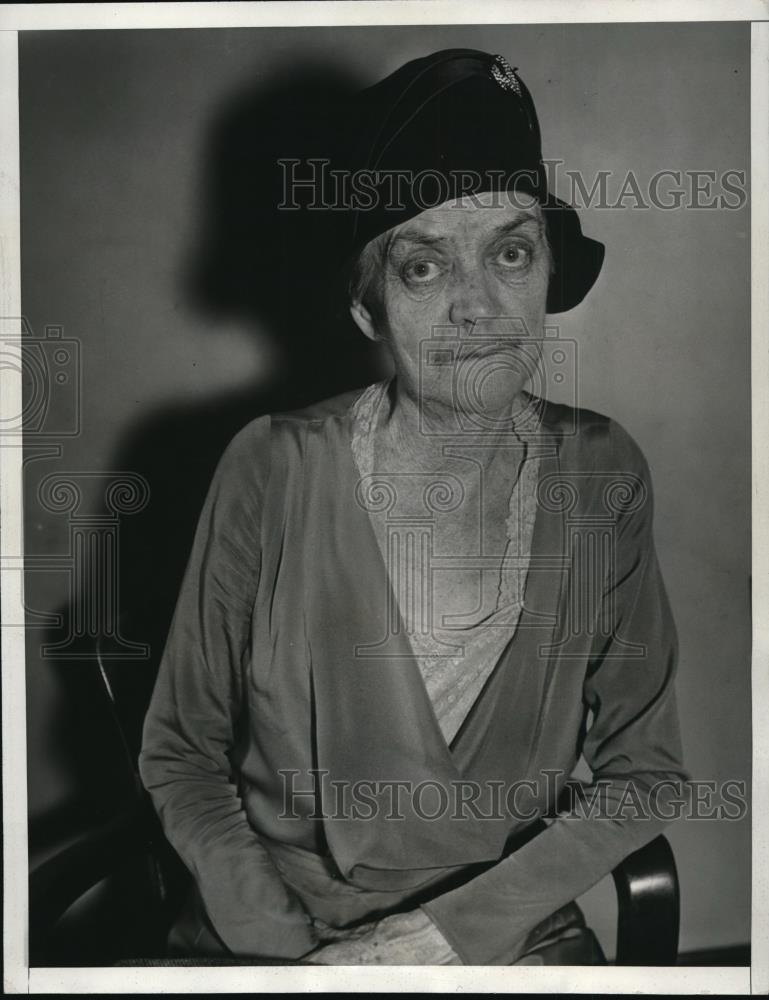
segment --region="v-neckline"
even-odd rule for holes
[[[429,720],[434,743],[442,748],[444,757],[458,776],[463,777],[463,772],[458,759],[462,737],[467,731],[474,715],[493,678],[510,653],[510,649],[518,634],[518,626],[502,648],[497,659],[453,736],[447,742],[419,665],[419,656],[415,651],[407,630],[385,556],[369,511],[359,501],[356,506],[360,515],[365,519],[370,544],[377,553],[379,567],[385,582],[390,609],[397,622],[397,632],[407,651],[406,658],[409,662],[422,705]],[[390,380],[364,387],[352,400],[343,415],[347,436],[346,456],[353,481],[357,486],[367,474],[359,466],[354,453],[353,442],[357,406],[364,393],[380,385],[385,393]],[[541,519],[540,508],[538,504],[532,535],[532,554],[538,526]],[[519,469],[519,477],[524,463],[525,458]],[[382,405],[381,396],[376,405]],[[355,493],[357,499],[360,495],[356,488]],[[516,488],[514,482],[510,493]]]
[[[337,782],[367,782],[379,803],[370,822],[353,814],[323,818],[329,848],[345,876],[364,888],[419,887],[426,870],[497,858],[510,828],[505,816],[457,824],[450,810],[427,820],[408,797],[398,823],[388,822],[394,780],[451,790],[468,780],[488,781],[502,776],[507,765],[524,777],[536,758],[558,663],[554,645],[564,584],[560,553],[565,515],[543,501],[538,504],[531,549],[532,564],[542,556],[542,564],[526,584],[532,611],[523,608],[519,625],[450,745],[446,743],[410,645],[386,622],[385,596],[393,591],[369,517],[354,495],[359,481],[352,452],[349,404],[307,423],[299,436],[295,423],[276,425],[276,444],[291,434],[289,449],[278,449],[271,503],[303,521],[305,544],[298,549],[296,568],[314,718],[314,766]],[[540,478],[559,474],[560,432],[547,421],[542,424]],[[298,507],[285,505],[286,474],[302,481]],[[392,624],[404,625],[395,603]]]

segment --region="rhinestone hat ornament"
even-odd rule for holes
[[[502,89],[514,91],[519,98],[522,98],[522,93],[520,85],[513,69],[502,55],[496,54],[490,69],[492,76]]]

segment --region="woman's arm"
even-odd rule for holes
[[[251,616],[260,572],[260,534],[263,481],[268,463],[269,417],[249,423],[232,441],[220,460],[203,507],[144,728],[139,770],[168,838],[196,880],[206,911],[221,939],[235,955],[267,955],[291,959],[301,957],[318,943],[308,917],[298,899],[287,889],[246,816],[234,780],[228,755],[243,701],[242,659],[247,648]]]
[[[610,636],[596,639],[584,683],[584,699],[594,715],[582,751],[594,777],[587,796],[600,785],[605,795],[603,815],[596,815],[588,806],[556,818],[544,832],[476,878],[424,904],[422,909],[433,919],[465,964],[509,964],[518,958],[530,930],[559,907],[581,895],[612,870],[624,857],[655,838],[667,824],[653,807],[655,783],[671,781],[684,790],[688,776],[682,765],[679,725],[673,681],[677,657],[677,637],[654,546],[652,531],[653,510],[651,484],[647,465],[637,445],[616,423],[612,428],[614,468],[620,473],[635,472],[644,501],[619,517],[614,565],[605,582],[603,610],[611,623]],[[646,648],[643,657],[628,657],[623,642],[641,644]]]

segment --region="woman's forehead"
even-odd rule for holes
[[[392,240],[449,237],[456,234],[476,234],[480,236],[503,227],[510,227],[531,221],[542,223],[542,209],[536,199],[524,192],[496,192],[486,192],[450,201],[426,210],[394,229],[392,233]]]

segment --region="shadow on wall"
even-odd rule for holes
[[[283,173],[276,160],[326,155],[346,99],[361,83],[321,65],[259,83],[227,103],[213,126],[208,144],[201,223],[197,246],[190,248],[186,269],[186,297],[217,326],[220,321],[234,321],[272,339],[279,361],[269,378],[237,392],[195,404],[169,406],[142,419],[123,439],[111,467],[140,474],[150,485],[150,501],[143,510],[121,519],[119,554],[120,621],[118,638],[103,637],[110,658],[103,662],[127,740],[128,759],[135,758],[140,742],[141,726],[180,587],[199,513],[219,457],[234,434],[249,421],[265,413],[294,409],[379,379],[386,372],[380,351],[358,332],[342,303],[330,293],[338,284],[333,213],[280,211]],[[113,810],[125,790],[126,754],[115,735],[109,699],[93,653],[93,637],[86,638],[82,665],[69,660],[52,661],[62,698],[54,744],[83,783],[78,822],[101,820]],[[34,823],[40,834],[49,843],[69,822],[46,815]],[[150,656],[142,660],[120,658],[121,640],[150,644]],[[64,626],[46,639],[54,643],[71,634],[76,608],[63,608]]]

